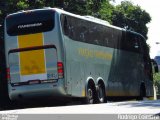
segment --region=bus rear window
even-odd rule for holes
[[[54,27],[54,16],[55,12],[52,10],[40,10],[38,11],[32,11],[19,13],[11,15],[7,17],[6,22],[7,33],[11,36],[22,35],[35,33],[51,31]]]

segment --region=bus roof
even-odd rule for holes
[[[7,17],[12,16],[10,15],[15,15],[20,13],[24,13],[36,11],[47,10],[51,10],[55,11],[60,14],[64,14],[69,15],[73,17],[74,17],[85,20],[99,24],[107,26],[111,28],[113,28],[119,30],[131,32],[131,33],[136,34],[142,37],[145,39],[144,36],[142,36],[142,35],[138,33],[133,31],[127,30],[126,29],[111,25],[109,22],[95,17],[86,15],[87,16],[83,16],[71,13],[66,11],[62,9],[57,8],[45,7],[41,9],[24,10],[18,11],[18,12],[7,15]]]
[[[91,16],[88,15],[84,16],[79,15],[68,12],[61,9],[55,8],[50,8],[53,9],[58,12],[58,13],[63,14],[69,15],[77,18],[86,20],[92,22],[100,24],[113,28],[120,30],[124,30],[125,32],[125,29],[115,26],[111,25],[109,22],[95,17]]]
[[[55,11],[60,14],[64,14],[72,16],[77,18],[86,20],[92,22],[100,24],[113,28],[120,30],[124,30],[125,32],[125,29],[111,25],[112,24],[108,24],[110,23],[106,21],[92,16],[87,16],[89,15],[83,16],[79,15],[68,12],[62,9],[57,8],[45,7],[41,9],[24,10],[21,10],[15,13],[14,13],[7,15],[7,17],[6,18],[10,16],[15,15],[21,13],[27,13],[35,11],[48,10],[50,9]]]

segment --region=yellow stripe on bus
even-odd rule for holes
[[[45,58],[44,49],[40,50],[34,50],[30,51],[20,52],[20,74],[22,75],[26,75],[39,74],[46,73],[45,60]],[[42,33],[38,33],[36,34],[24,35],[18,36],[18,38],[19,48],[23,48],[37,46],[42,46],[43,44],[43,35]]]

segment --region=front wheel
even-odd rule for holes
[[[145,88],[146,87],[142,86],[140,88],[139,98],[138,96],[137,100],[144,100],[144,99],[146,96]]]

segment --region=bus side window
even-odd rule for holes
[[[68,35],[69,27],[68,26],[67,17],[65,15],[64,19],[64,23],[63,27],[65,35]]]
[[[104,46],[108,47],[112,47],[112,34],[113,36],[112,32],[113,34],[113,29],[109,28],[110,27],[105,27],[104,30],[103,34],[103,38],[101,39],[104,39],[104,43],[103,41]],[[111,29],[111,30],[110,31],[110,29]]]
[[[108,30],[110,34],[110,39],[109,37],[110,40],[108,45],[113,48],[117,48],[120,49],[121,47],[120,48],[121,44],[120,46],[121,40],[121,39],[125,39],[126,38],[122,38],[122,31],[114,29],[110,30],[108,28]]]
[[[75,40],[74,37],[75,37],[74,33],[75,33],[74,29],[75,31],[75,18],[71,17],[68,17],[67,21],[68,19],[68,30],[69,34],[68,35],[70,39]]]
[[[87,23],[87,22],[83,20],[79,20],[79,27],[77,28],[81,31],[77,31],[77,34],[79,34],[80,41],[83,42],[88,42],[88,38],[89,40],[88,36],[89,36],[88,32],[89,30],[88,29],[89,23]]]
[[[95,44],[95,45],[99,44],[98,39],[99,38],[98,27],[95,23],[94,23],[90,25],[89,28],[89,39],[88,43]]]
[[[138,53],[141,53],[141,49],[140,40],[138,36],[139,35],[136,35],[132,38],[134,38],[134,51]]]
[[[119,36],[115,42],[115,48],[123,50],[125,50],[126,46],[125,42],[126,44],[126,32],[125,31],[121,31],[123,32],[119,33]]]
[[[67,18],[67,16],[63,15],[61,15],[61,24],[63,33],[67,36],[68,36],[69,32],[69,28]]]
[[[127,32],[126,35],[126,39],[123,39],[123,45],[122,45],[124,50],[138,53],[140,52],[140,42],[139,44],[138,36],[130,32]]]
[[[130,39],[131,39],[129,34],[130,33],[126,32],[125,37],[122,36],[123,39],[121,39],[120,44],[120,48],[126,51],[132,51],[131,46],[131,44]]]

